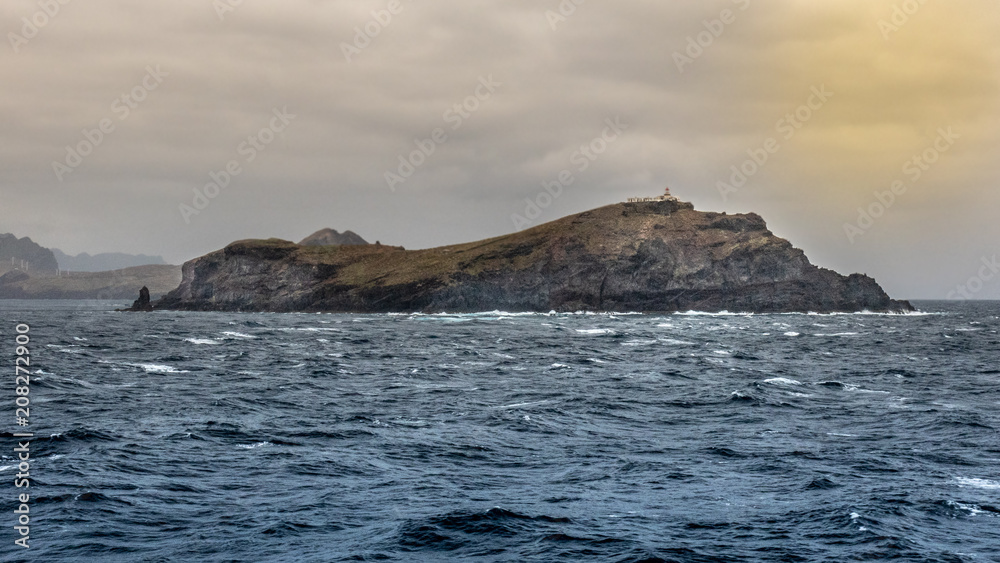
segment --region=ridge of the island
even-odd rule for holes
[[[241,241],[183,264],[181,285],[154,304],[154,309],[177,310],[265,312],[477,312],[497,310],[515,312],[633,311],[637,312],[720,311],[764,313],[789,312],[912,312],[909,302],[892,300],[872,278],[861,274],[846,276],[812,265],[802,251],[770,232],[760,215],[701,212],[669,195],[636,199],[580,213],[508,235],[470,243],[420,250],[376,244],[312,246],[277,239]]]

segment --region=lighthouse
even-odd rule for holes
[[[676,197],[671,194],[669,186],[666,186],[663,195],[656,197],[638,197],[628,198],[627,203],[633,203],[653,202],[662,201],[678,201]]]

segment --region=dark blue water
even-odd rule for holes
[[[0,302],[0,333],[8,372],[13,372],[15,322],[31,324],[32,384],[31,549],[14,547],[14,438],[12,377],[0,391],[2,443],[0,451],[0,559],[36,561],[589,561],[640,562],[875,561],[1000,562],[1000,302],[917,304],[929,315],[482,315],[128,314],[109,312],[110,302]]]

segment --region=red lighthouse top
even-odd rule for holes
[[[668,197],[671,197],[670,188],[666,186],[664,195]]]

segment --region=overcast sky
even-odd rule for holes
[[[982,266],[1000,251],[1000,151],[1000,4],[988,0],[719,0],[713,1],[483,0],[447,1],[331,0],[172,0],[166,3],[105,0],[3,0],[0,13],[7,44],[0,48],[0,197],[3,207],[0,229],[70,253],[118,251],[161,255],[177,264],[240,239],[278,237],[296,241],[321,228],[351,229],[371,241],[422,248],[494,236],[637,195],[658,195],[665,185],[701,210],[760,213],[774,231],[826,268],[871,274],[896,298],[943,298],[961,284],[977,298],[1000,298],[1000,277]],[[553,200],[542,187],[562,173],[569,182]],[[230,183],[216,194],[210,183],[229,167]],[[548,207],[527,210],[526,198]]]

